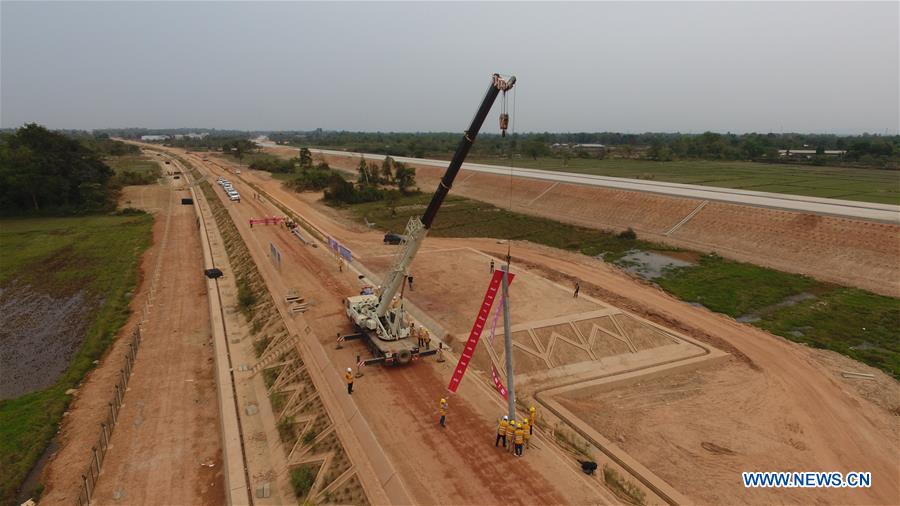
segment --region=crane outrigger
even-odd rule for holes
[[[366,363],[382,362],[392,365],[408,364],[414,357],[433,354],[436,350],[422,350],[411,338],[411,323],[397,294],[407,278],[408,270],[431,227],[435,218],[475,140],[486,117],[500,93],[505,93],[513,87],[516,81],[514,76],[504,79],[498,74],[494,74],[486,94],[469,127],[464,133],[451,161],[422,217],[410,217],[400,248],[390,269],[376,293],[348,297],[345,302],[347,314],[360,333],[353,336],[365,339],[375,357]],[[500,126],[504,137],[508,124],[508,116],[504,108],[500,117]]]

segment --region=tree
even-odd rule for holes
[[[406,164],[399,162],[395,162],[395,179],[398,189],[403,193],[407,193],[407,189],[408,189],[416,185],[415,176],[415,169],[406,165]]]
[[[392,168],[394,164],[394,160],[390,156],[386,156],[383,162],[382,161],[381,172],[382,180],[387,183],[390,183],[393,179]]]
[[[540,156],[543,156],[549,153],[549,148],[542,138],[529,138],[523,145],[523,151],[535,160]]]
[[[311,153],[309,149],[304,147],[300,149],[299,154],[299,161],[300,167],[308,167],[312,166],[312,157]]]
[[[33,123],[24,126],[11,135],[4,137],[0,143],[0,209],[7,212],[16,211],[55,209],[80,212],[106,209],[112,204],[115,192],[110,182],[114,173],[102,160],[100,156],[80,142]]]
[[[369,180],[368,167],[364,157],[361,156],[359,161],[358,168],[358,181],[360,184],[364,183],[369,185]]]

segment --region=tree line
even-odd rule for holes
[[[119,189],[114,179],[114,172],[103,160],[103,154],[109,152],[130,151],[130,149],[111,145],[107,140],[95,139],[85,142],[47,129],[31,122],[13,132],[0,136],[0,213],[5,215],[39,213],[79,213],[103,211],[114,208]]]

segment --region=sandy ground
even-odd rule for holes
[[[595,422],[615,439],[620,435],[642,463],[694,500],[705,503],[761,503],[775,501],[875,504],[896,504],[900,493],[900,467],[895,456],[900,452],[896,414],[900,401],[898,382],[889,379],[867,393],[856,381],[841,378],[838,369],[867,370],[863,365],[844,359],[825,358],[822,354],[700,308],[691,307],[594,259],[537,246],[517,243],[513,245],[514,261],[544,270],[547,276],[566,285],[579,278],[585,291],[614,306],[628,310],[732,353],[735,358],[690,380],[666,379],[646,393],[651,397],[663,391],[663,403],[644,402],[629,410],[612,410]],[[867,470],[875,474],[875,485],[868,490],[800,492],[775,496],[749,494],[739,482],[739,470],[751,468],[761,470]],[[360,248],[377,233],[349,231],[327,218],[307,202],[280,189],[276,180],[265,188],[346,243]],[[445,249],[471,247],[502,257],[506,247],[491,240],[441,240],[430,238],[426,248]],[[713,455],[701,445],[706,441],[735,452],[734,456]],[[582,407],[590,413],[605,410],[604,400]],[[631,427],[630,432],[615,433],[619,427]],[[428,275],[420,270],[416,276],[417,282]],[[696,478],[710,475],[719,478],[713,480]],[[702,385],[700,393],[690,383]],[[370,246],[373,255],[379,250]]]
[[[479,504],[504,502],[513,504],[608,503],[616,501],[595,479],[589,479],[579,472],[574,460],[565,458],[551,445],[541,443],[521,460],[493,447],[496,418],[504,412],[500,399],[475,380],[463,385],[458,396],[451,398],[451,412],[446,430],[437,426],[436,408],[438,399],[443,395],[454,364],[436,362],[429,358],[411,367],[392,369],[376,367],[366,369],[365,376],[356,381],[354,399],[416,502],[424,504]],[[274,214],[270,206],[252,199],[252,191],[230,177],[244,197],[241,204],[227,204],[239,228],[249,236],[248,247],[267,251],[272,243],[282,252],[283,262],[278,275],[286,282],[301,289],[304,296],[314,300],[313,308],[305,315],[316,336],[320,336],[336,371],[355,364],[357,355],[368,355],[361,343],[350,343],[341,350],[333,349],[336,332],[347,333],[351,330],[343,313],[342,297],[358,292],[358,282],[351,272],[339,272],[328,252],[304,246],[281,227],[247,226],[248,218]],[[277,269],[270,263],[262,263],[259,268],[265,270]],[[211,167],[216,175],[222,172],[217,168]]]
[[[691,219],[673,231],[676,225],[701,205],[702,201],[644,193],[522,179],[515,180],[510,199],[508,178],[489,174],[474,173],[462,170],[454,183],[453,194],[488,202],[503,208],[512,204],[512,210],[591,228],[621,230],[632,227],[642,238],[705,252],[716,252],[729,258],[811,276],[822,280],[858,287],[891,296],[900,296],[900,226],[896,225],[714,202],[708,203]],[[425,191],[434,191],[444,170],[431,167],[417,167],[417,184]],[[359,158],[324,156],[331,166],[355,170]],[[296,151],[270,147],[271,152],[284,156],[296,156]]]
[[[128,335],[139,321],[158,255],[162,255],[161,270],[152,309],[143,328],[143,339],[125,398],[95,492],[94,502],[122,502],[132,504],[220,504],[224,502],[218,423],[218,410],[215,400],[205,287],[201,276],[202,258],[192,207],[177,204],[182,193],[163,186],[126,188],[123,206],[142,207],[159,213],[153,230],[154,243],[142,261],[143,281],[132,305],[134,312],[121,335]],[[104,420],[129,339],[119,339],[84,383],[64,421],[60,434],[60,448],[44,472],[45,493],[41,504],[72,504],[80,491],[81,475],[87,468],[91,445],[97,445],[100,422]],[[166,249],[161,251],[166,211],[172,213]],[[202,466],[211,462],[213,467]]]

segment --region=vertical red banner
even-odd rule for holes
[[[503,271],[497,270],[494,272],[484,297],[482,305],[474,323],[467,342],[452,376],[448,388],[449,391],[455,393],[472,357],[490,313],[491,308],[502,283]],[[508,279],[509,283],[513,282],[514,275],[510,273]]]

